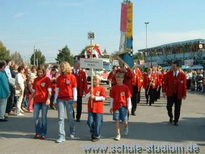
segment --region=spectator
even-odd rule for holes
[[[7,98],[9,97],[10,91],[9,87],[8,80],[5,73],[4,72],[5,63],[4,61],[0,61],[0,122],[4,122],[8,120],[4,117],[5,114],[7,102]]]

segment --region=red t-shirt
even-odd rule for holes
[[[128,104],[127,99],[128,98],[132,96],[130,91],[128,87],[129,86],[127,86],[123,84],[124,85],[117,85],[113,86],[110,92],[110,97],[114,99],[113,104],[113,111],[119,110],[118,109],[122,106],[126,106],[127,108]]]
[[[76,77],[72,74],[66,74],[64,75],[60,75],[57,79],[56,87],[60,89],[59,90],[58,99],[63,100],[68,100],[73,99],[73,88],[76,88],[77,86]]]
[[[88,112],[99,113],[104,113],[104,101],[97,101],[93,100],[93,104],[91,109],[91,100],[89,97],[88,106]],[[93,87],[93,95],[96,96],[102,96],[106,98],[107,97],[106,95],[106,91],[104,87],[102,86],[95,86],[97,87]],[[90,86],[89,91],[90,93],[91,88]]]
[[[35,91],[35,95],[34,102],[37,103],[45,103],[48,98],[48,88],[52,87],[51,86],[51,81],[49,77],[45,76],[41,77],[37,77],[34,81],[33,84],[33,88]]]

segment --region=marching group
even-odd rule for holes
[[[100,83],[100,77],[96,75],[93,78],[93,85],[88,87],[86,74],[85,71],[80,68],[80,62],[76,60],[72,69],[68,62],[61,62],[59,66],[54,66],[50,69],[47,65],[42,65],[38,67],[33,66],[30,68],[25,65],[17,66],[9,60],[5,62],[0,60],[0,121],[4,122],[8,121],[8,116],[13,114],[17,116],[23,116],[25,112],[33,112],[33,116],[35,121],[35,139],[45,139],[47,134],[47,114],[49,106],[53,109],[58,109],[58,138],[55,142],[60,143],[64,141],[66,135],[64,123],[64,112],[66,111],[68,120],[69,122],[70,138],[75,138],[75,125],[74,121],[76,118],[76,122],[80,122],[82,110],[82,97],[84,96],[88,98],[88,103],[87,107],[88,111],[88,118],[87,123],[90,129],[91,137],[91,141],[98,141],[101,136],[101,129],[103,121],[104,106],[104,102],[107,98],[106,90]],[[187,76],[179,67],[177,62],[173,63],[169,71],[164,70],[160,67],[154,66],[152,68],[148,68],[143,74],[139,68],[135,68],[132,70],[124,65],[125,64],[119,61],[119,67],[114,66],[108,77],[110,83],[110,91],[109,95],[110,99],[110,111],[113,115],[113,119],[115,122],[116,132],[116,136],[114,139],[118,141],[121,137],[120,122],[122,122],[124,127],[124,135],[128,135],[128,123],[129,115],[135,116],[137,105],[140,101],[140,94],[142,87],[145,89],[146,104],[151,106],[158,99],[160,99],[160,91],[162,90],[163,96],[167,98],[167,109],[170,123],[174,123],[175,126],[178,126],[178,122],[180,115],[180,111],[182,99],[186,99]],[[172,112],[172,106],[175,106],[174,115]],[[76,108],[76,114],[75,116],[74,108]],[[41,111],[41,117],[39,117]]]

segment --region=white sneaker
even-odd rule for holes
[[[18,113],[17,116],[24,116],[24,114],[20,113]]]
[[[114,140],[119,141],[121,137],[121,135],[119,133],[114,139]]]
[[[124,128],[124,135],[127,136],[128,134],[128,127],[126,128]]]
[[[61,137],[55,141],[57,142],[55,143],[61,143],[65,141],[65,138]]]
[[[70,138],[73,139],[74,139],[74,135],[70,135]]]

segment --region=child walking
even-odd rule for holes
[[[90,129],[91,137],[91,141],[95,142],[99,140],[100,140],[101,134],[101,129],[103,121],[104,106],[104,102],[106,97],[106,91],[104,87],[102,86],[100,86],[100,77],[98,76],[93,76],[93,91],[92,91],[90,86],[89,91],[88,91],[90,95],[88,102],[88,118],[87,123]]]
[[[128,135],[128,111],[130,115],[131,113],[131,107],[132,109],[131,100],[131,93],[129,89],[126,85],[123,84],[124,77],[124,73],[117,73],[115,77],[116,79],[117,84],[114,86],[112,88],[110,92],[111,103],[110,104],[110,111],[111,115],[113,112],[113,119],[115,122],[116,132],[116,136],[114,139],[117,141],[119,141],[121,137],[120,130],[120,121],[122,121],[124,126],[124,135]]]

